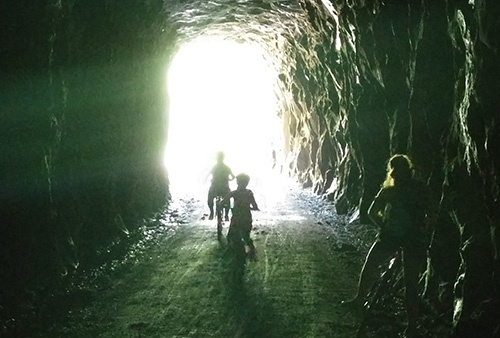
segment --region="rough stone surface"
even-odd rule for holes
[[[2,2],[0,10],[11,15],[1,21],[1,126],[1,265],[6,285],[16,280],[16,295],[36,284],[48,288],[59,275],[77,270],[80,264],[91,265],[95,251],[104,252],[132,229],[136,219],[145,218],[166,202],[167,192],[160,159],[166,125],[161,113],[165,105],[163,86],[165,66],[180,43],[200,34],[225,33],[235,39],[256,41],[269,50],[280,74],[279,93],[285,133],[285,166],[305,187],[311,186],[335,204],[337,211],[366,221],[366,209],[383,179],[386,159],[393,153],[407,153],[414,159],[421,178],[428,182],[440,201],[440,215],[431,252],[434,271],[431,293],[434,302],[441,302],[456,326],[456,336],[465,336],[482,325],[477,314],[487,301],[498,301],[499,241],[499,203],[500,133],[498,122],[500,4],[494,0],[456,1],[306,0],[274,1],[73,1]]]

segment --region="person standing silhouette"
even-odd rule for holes
[[[408,323],[406,333],[408,337],[412,337],[416,330],[416,321],[419,315],[419,308],[420,300],[418,286],[419,275],[426,262],[429,242],[427,234],[434,223],[436,215],[436,210],[430,191],[426,184],[414,178],[414,171],[412,162],[408,156],[400,154],[396,154],[389,159],[387,167],[387,176],[381,188],[368,209],[368,216],[379,229],[376,239],[368,253],[361,271],[358,286],[357,294],[354,299],[342,303],[362,307],[371,288],[378,276],[380,266],[396,253],[401,251],[403,261],[405,294],[405,305],[407,313]]]

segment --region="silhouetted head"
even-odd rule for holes
[[[219,162],[224,162],[225,156],[224,152],[220,151],[219,153],[218,151],[216,158],[218,163]]]
[[[250,176],[244,173],[240,173],[240,174],[236,176],[236,180],[238,187],[245,188],[248,184],[250,180]]]
[[[387,177],[384,183],[385,186],[394,185],[403,182],[407,181],[413,177],[414,171],[413,164],[411,160],[408,156],[401,154],[396,154],[391,157],[388,162],[387,167]]]

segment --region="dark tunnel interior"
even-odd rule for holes
[[[500,300],[500,202],[499,197],[500,153],[499,95],[500,89],[500,2],[493,0],[372,0],[215,0],[27,1],[2,1],[0,27],[0,174],[0,270],[0,332],[6,333],[26,316],[20,306],[68,285],[104,263],[124,255],[127,247],[141,238],[143,221],[155,217],[168,206],[175,180],[167,175],[169,159],[164,150],[177,132],[197,139],[197,132],[169,125],[169,108],[174,99],[165,79],[177,53],[188,43],[201,37],[222,39],[240,46],[259,46],[259,56],[271,70],[271,107],[249,104],[263,101],[250,91],[228,95],[231,86],[218,95],[237,98],[221,110],[242,110],[241,120],[256,121],[255,131],[268,115],[274,130],[256,137],[266,144],[255,153],[275,153],[274,163],[284,175],[329,200],[339,214],[367,223],[366,211],[384,176],[387,158],[399,152],[412,156],[420,176],[439,198],[439,217],[430,253],[434,264],[430,292],[432,300],[438,302],[449,315],[454,337],[500,336],[499,318]],[[197,62],[203,63],[186,86],[192,91],[201,70],[214,64],[209,55],[197,52]],[[193,110],[202,110],[210,116],[222,107],[208,105],[202,96],[193,98]],[[203,123],[202,115],[186,120],[194,125]],[[212,72],[204,91],[221,74]],[[250,73],[239,75],[247,80]]]

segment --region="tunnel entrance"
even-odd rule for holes
[[[168,137],[164,160],[169,176],[172,198],[185,197],[204,198],[209,185],[209,172],[215,161],[216,152],[223,151],[226,155],[226,162],[232,169],[234,173],[247,172],[252,178],[251,187],[269,196],[279,190],[276,186],[280,169],[276,162],[282,156],[283,126],[277,111],[279,98],[276,89],[278,78],[277,71],[273,66],[267,53],[260,45],[250,42],[239,42],[219,36],[208,36],[195,39],[181,46],[172,62],[167,75],[167,83],[169,99]]]

